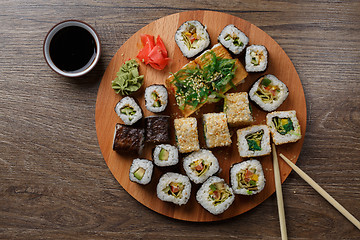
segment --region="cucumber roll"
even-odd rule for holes
[[[238,150],[241,157],[253,157],[260,156],[269,155],[271,151],[270,142],[270,133],[269,128],[265,125],[254,125],[249,127],[240,129],[237,130],[237,136]]]
[[[205,26],[198,21],[192,20],[193,21],[188,21],[182,24],[178,29],[175,34],[175,41],[182,53],[185,57],[190,58],[194,57],[198,54],[210,46],[210,38]]]
[[[168,202],[171,202],[178,205],[183,205],[187,203],[190,197],[191,193],[191,183],[188,177],[184,175],[178,173],[168,172],[161,176],[158,183],[157,188],[157,196],[160,200]]]
[[[261,45],[252,45],[246,48],[245,63],[245,68],[247,72],[261,72],[266,70],[268,61],[268,53],[266,47]]]
[[[232,188],[235,194],[248,195],[252,195],[256,194],[260,192],[264,189],[265,183],[265,179],[261,163],[257,160],[253,159],[251,160],[243,161],[243,162],[235,164],[231,167],[230,172],[230,177]]]
[[[134,99],[130,97],[124,97],[116,104],[115,109],[116,114],[117,114],[126,125],[131,125],[135,123],[142,118],[142,113],[141,109]]]
[[[205,182],[201,186],[196,195],[196,199],[202,207],[203,207],[212,214],[217,215],[222,213],[230,207],[233,202],[235,197],[232,188],[228,186],[224,179],[214,176],[212,176]]]
[[[211,151],[203,149],[200,150],[192,153],[183,159],[183,167],[187,175],[193,182],[197,184],[202,183],[211,176],[218,172],[219,170],[219,164],[217,158],[213,155]]]
[[[134,159],[130,168],[129,175],[130,181],[138,183],[144,185],[148,184],[151,180],[153,172],[153,163],[150,161],[146,159],[142,159],[136,158],[138,159]]]
[[[167,105],[168,101],[168,95],[167,90],[164,85],[161,85],[155,84],[150,86],[145,89],[145,105],[148,110],[152,112],[156,113],[164,111]]]
[[[179,160],[178,155],[178,150],[176,147],[169,144],[161,144],[156,146],[153,152],[153,157],[154,163],[156,166],[163,167],[172,166],[177,164]]]
[[[254,83],[249,92],[249,96],[251,100],[263,110],[269,112],[276,110],[286,99],[289,93],[287,86],[275,76],[270,74],[262,76]]]
[[[225,27],[224,28],[218,37],[218,41],[226,48],[231,52],[236,55],[240,54],[245,48],[249,41],[248,37],[241,31],[236,27],[234,25],[230,24]]]

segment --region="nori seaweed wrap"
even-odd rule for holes
[[[145,130],[140,128],[136,128],[118,123],[117,123],[115,127],[115,130],[113,144],[113,150],[118,151],[116,152],[121,153],[134,152],[140,154],[144,146],[145,134]]]
[[[146,139],[146,142],[158,144],[161,143],[169,143],[170,141],[169,126],[170,117],[168,116],[161,115],[159,116],[150,116],[145,118]]]

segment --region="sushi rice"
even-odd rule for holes
[[[172,172],[168,172],[161,176],[158,183],[157,188],[157,196],[160,200],[168,202],[171,202],[178,205],[183,205],[187,203],[190,197],[191,193],[191,183],[188,177],[184,175],[177,173]]]
[[[138,159],[134,159],[130,168],[129,175],[130,181],[138,183],[144,185],[148,184],[151,181],[153,172],[153,163],[150,161],[146,159],[142,159],[136,158]]]
[[[169,144],[161,144],[156,146],[153,152],[153,156],[154,164],[157,166],[161,167],[172,166],[177,164],[179,160],[178,154],[178,150],[176,147]]]
[[[241,157],[253,157],[260,156],[269,155],[271,151],[270,142],[270,133],[269,128],[265,125],[254,125],[249,127],[240,129],[237,130],[237,136],[238,150]]]
[[[252,45],[246,48],[245,63],[245,68],[247,72],[261,72],[266,70],[268,61],[268,54],[267,50],[265,46],[259,45]]]
[[[224,28],[218,37],[218,41],[226,48],[234,54],[237,55],[241,53],[245,48],[247,45],[249,41],[248,37],[241,31],[236,27],[231,24],[224,27]]]
[[[142,113],[141,109],[134,99],[130,97],[124,97],[116,104],[115,109],[116,114],[119,116],[126,125],[131,125],[135,123],[142,118]]]
[[[145,105],[147,109],[148,110],[152,112],[156,113],[164,111],[167,105],[168,101],[168,95],[166,87],[163,85],[155,84],[150,86],[145,89]]]

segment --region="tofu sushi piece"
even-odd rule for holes
[[[224,103],[224,111],[227,117],[227,121],[230,127],[237,127],[241,126],[250,125],[253,121],[254,120],[252,114],[251,105],[250,105],[247,92],[238,92],[236,93],[229,93],[225,94]]]
[[[257,159],[253,159],[245,161],[233,165],[230,170],[230,175],[231,185],[233,190],[235,194],[248,195],[252,195],[256,194],[260,192],[264,189],[266,180],[265,179],[261,163]]]
[[[245,68],[247,72],[261,72],[266,70],[268,61],[268,53],[266,47],[261,45],[252,45],[246,48],[245,63]]]
[[[203,120],[204,134],[206,145],[209,148],[228,146],[232,143],[230,134],[227,123],[227,118],[225,113],[209,113],[203,115]]]
[[[164,167],[176,165],[178,163],[179,159],[178,149],[176,147],[169,144],[161,144],[156,146],[153,152],[153,160],[155,165],[160,167]]]
[[[295,142],[301,139],[301,131],[299,122],[296,116],[296,110],[291,110],[289,111],[278,111],[272,112],[267,114],[266,119],[267,124],[270,130],[272,136],[273,142],[277,145],[288,143]]]
[[[141,109],[134,99],[130,97],[124,97],[116,104],[115,109],[116,114],[119,116],[126,125],[131,125],[135,123],[143,117]]]
[[[168,95],[167,90],[164,85],[156,84],[152,85],[151,85],[145,89],[145,105],[147,109],[148,110],[154,113],[158,113],[164,111],[167,105],[168,101]]]
[[[184,175],[178,173],[168,172],[161,176],[158,183],[157,188],[157,196],[160,200],[168,202],[171,202],[178,205],[183,205],[187,203],[190,197],[191,193],[191,183],[188,177]]]
[[[190,179],[192,181],[197,184],[202,183],[206,180],[211,176],[215,174],[219,171],[219,164],[217,159],[213,154],[211,151],[203,149],[200,150],[192,153],[183,159],[183,167],[187,175]]]
[[[214,215],[217,215],[222,213],[230,207],[233,202],[235,198],[232,188],[228,186],[224,179],[222,179],[216,176],[212,176],[202,184],[196,195],[196,199],[202,207],[203,207],[208,211]]]
[[[148,184],[151,181],[153,172],[153,163],[150,161],[146,159],[140,159],[138,158],[133,160],[131,167],[130,165],[129,175],[129,179],[133,182],[135,182],[144,185]]]
[[[123,153],[134,152],[140,154],[142,151],[144,147],[145,139],[145,130],[140,128],[136,128],[131,126],[128,126],[123,124],[117,123],[115,127],[114,137],[113,142],[113,150],[117,151],[119,153]]]
[[[195,151],[198,151],[200,148],[198,137],[197,122],[196,118],[192,118],[191,117],[187,118],[179,118],[174,120],[175,133],[177,145],[180,153],[187,153]]]
[[[170,118],[169,116],[161,115],[153,115],[155,116],[150,116],[145,118],[146,139],[146,142],[151,143],[159,144],[160,143],[169,143],[170,141],[169,126]]]
[[[262,76],[254,83],[249,92],[249,96],[252,101],[256,103],[262,110],[269,112],[276,110],[286,99],[289,93],[287,86],[275,76],[271,74],[266,75]]]
[[[190,20],[192,21],[187,21],[182,24],[178,29],[175,34],[175,41],[184,56],[188,58],[191,58],[197,55],[204,50],[209,47],[210,43],[210,38],[205,26],[198,21],[194,20]]]
[[[249,41],[248,37],[241,31],[235,26],[232,24],[225,26],[224,28],[218,37],[218,41],[226,48],[231,52],[236,55],[240,54],[245,48],[247,45]]]
[[[270,133],[269,128],[265,125],[254,125],[249,127],[240,129],[237,130],[237,136],[238,150],[241,157],[255,157],[260,156],[269,155],[271,151],[270,142]]]

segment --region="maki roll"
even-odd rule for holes
[[[197,122],[196,118],[190,118],[183,118],[175,119],[174,121],[175,133],[175,137],[180,154],[181,153],[186,153],[196,151],[198,151],[200,148],[198,137]]]
[[[192,58],[210,46],[210,38],[205,26],[198,21],[192,20],[193,21],[188,21],[182,24],[178,29],[175,34],[175,41],[184,56],[188,58]]]
[[[113,150],[117,151],[119,153],[135,152],[139,154],[141,153],[144,146],[145,140],[145,131],[144,129],[136,128],[118,123],[117,123],[115,127],[115,130],[113,142]]]
[[[252,45],[246,48],[245,63],[245,68],[247,72],[261,72],[266,70],[267,66],[268,58],[268,54],[267,50],[265,46],[259,45]]]
[[[218,37],[218,41],[226,48],[231,52],[236,55],[240,54],[244,49],[248,43],[249,41],[248,37],[241,31],[236,27],[231,24],[224,27],[224,28]]]
[[[273,142],[277,145],[298,141],[301,137],[301,132],[300,125],[296,116],[296,110],[292,110],[290,111],[277,111],[267,114],[266,118],[267,124],[270,130],[272,136]]]
[[[211,151],[203,149],[200,150],[192,153],[183,159],[183,167],[187,175],[193,182],[197,184],[202,183],[211,176],[218,172],[219,170],[219,164],[217,158],[213,155]]]
[[[225,113],[209,113],[203,115],[203,119],[204,135],[207,147],[210,148],[228,146],[232,143],[227,123],[227,118]]]
[[[131,125],[133,124],[142,118],[142,113],[141,109],[134,99],[130,97],[124,97],[116,104],[115,109],[116,114],[119,116],[126,125]]]
[[[202,207],[203,207],[212,214],[217,215],[222,213],[230,207],[234,200],[234,196],[232,188],[228,186],[224,180],[216,176],[212,176],[205,182],[202,185],[198,191],[196,197],[196,199]]]
[[[237,130],[238,146],[238,150],[241,157],[249,157],[262,156],[270,154],[271,150],[270,143],[270,135],[269,128],[265,125],[254,125],[249,127],[240,129]]]
[[[248,195],[252,195],[256,194],[260,192],[264,189],[265,183],[265,179],[261,163],[257,160],[253,159],[238,163],[233,165],[230,170],[230,177],[232,188],[235,194]]]
[[[150,161],[146,159],[142,159],[136,158],[138,159],[134,159],[130,168],[129,175],[130,181],[138,183],[144,185],[148,184],[151,180],[153,172],[153,163]]]
[[[158,115],[160,116],[150,116],[145,118],[146,136],[146,142],[158,144],[161,143],[167,143],[170,141],[169,126],[170,117],[168,116],[162,116]]]
[[[276,110],[286,99],[289,93],[287,86],[276,77],[270,74],[268,74],[261,77],[254,83],[249,92],[250,99],[258,105],[262,110],[269,112]]]
[[[247,125],[251,124],[253,121],[252,111],[250,103],[249,104],[248,93],[246,92],[239,92],[235,93],[229,93],[225,94],[224,103],[224,111],[227,117],[227,121],[228,123],[231,127],[235,127]]]
[[[183,205],[187,203],[190,197],[191,193],[191,183],[188,177],[184,175],[176,173],[170,172],[168,172],[161,176],[158,183],[157,188],[157,196],[160,200],[168,202],[171,202],[178,205]]]
[[[168,94],[166,89],[164,85],[161,85],[155,84],[150,86],[145,89],[145,105],[148,110],[152,112],[156,113],[164,111],[167,105],[168,101]]]
[[[161,144],[156,146],[153,152],[153,157],[154,163],[156,166],[163,167],[172,166],[177,164],[179,160],[178,155],[178,150],[176,147],[169,144]]]

